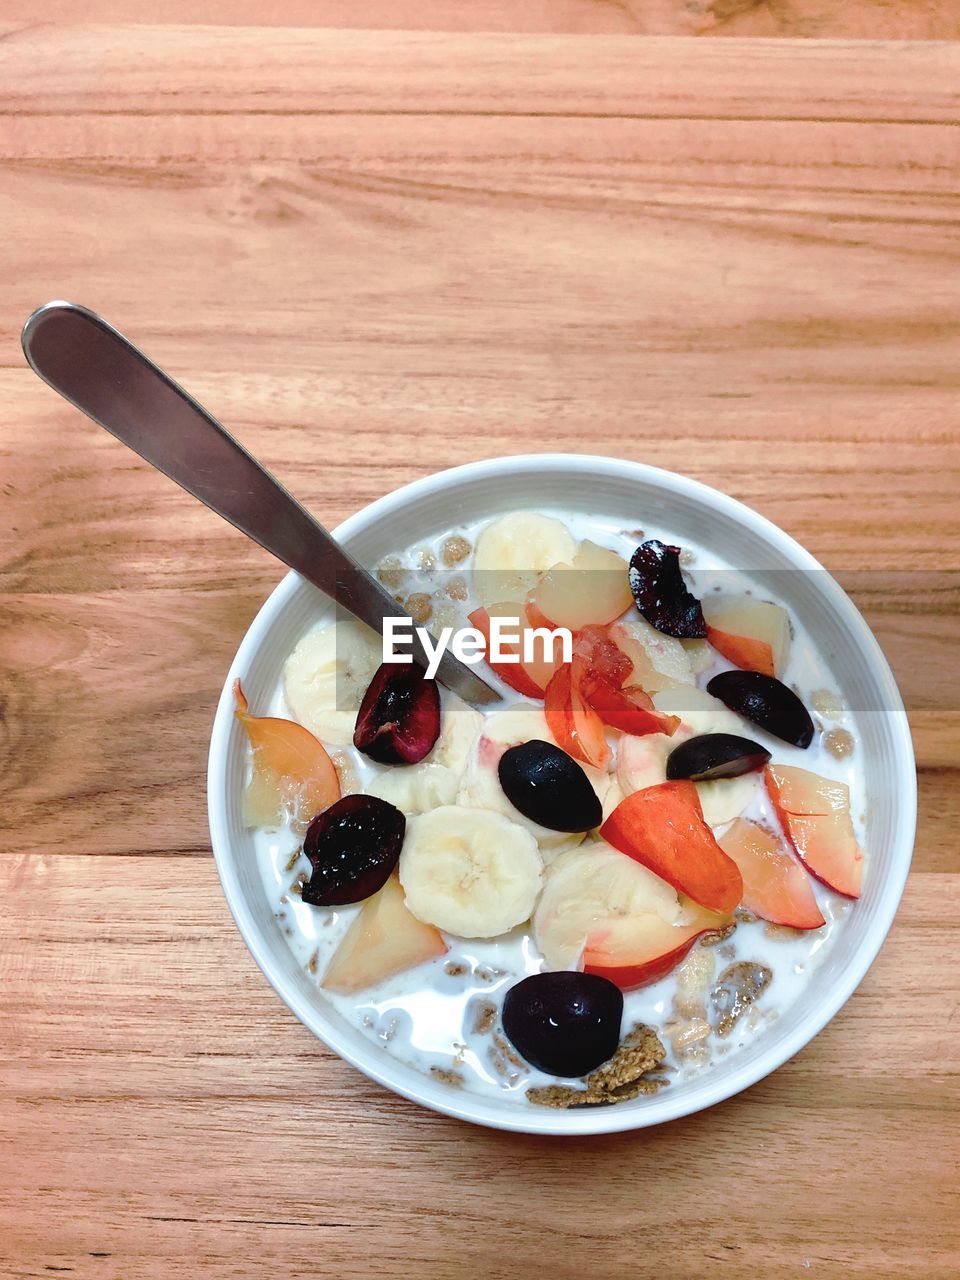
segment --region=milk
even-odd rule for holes
[[[319,908],[305,904],[288,889],[299,873],[309,874],[309,863],[299,852],[299,838],[288,828],[253,833],[265,892],[293,955],[317,984],[317,1000],[326,1002],[386,1052],[426,1073],[454,1073],[459,1086],[485,1096],[512,1097],[520,1104],[526,1087],[556,1082],[522,1063],[502,1038],[496,1023],[478,1030],[492,1019],[487,1006],[498,1008],[507,989],[522,977],[540,971],[543,963],[526,926],[492,940],[464,940],[448,935],[449,953],[352,997],[328,993],[319,986],[324,970],[359,907]],[[741,1018],[726,1039],[712,1035],[696,1053],[672,1049],[674,1034],[681,1040],[685,1021],[677,1012],[678,970],[649,987],[625,994],[623,1030],[640,1021],[655,1027],[669,1050],[670,1079],[679,1081],[709,1070],[713,1063],[743,1049],[794,1002],[832,946],[845,917],[856,905],[810,879],[826,924],[810,932],[780,931],[759,921],[740,923],[730,938],[711,947],[714,973],[707,990],[727,966],[738,961],[757,961],[772,970],[772,981],[748,1014]],[[743,733],[767,745],[777,763],[800,766],[849,785],[857,839],[863,840],[864,782],[859,769],[859,736],[855,713],[845,709],[839,719],[828,721],[812,713],[825,729],[841,726],[852,734],[855,750],[841,761],[827,752],[817,733],[806,751],[772,739],[744,721]],[[752,591],[761,599],[770,596],[722,559],[717,550],[685,543],[685,572],[695,594],[707,595],[721,580],[724,593]],[[838,691],[813,642],[792,617],[793,638],[784,682],[796,688],[809,709],[814,691]],[[612,521],[547,512],[564,521],[578,539],[588,538],[628,559],[641,539]],[[429,576],[417,567],[425,548],[440,562],[439,547],[451,533],[461,534],[473,544],[484,520],[450,531],[432,543],[422,542],[397,556],[416,573],[415,591],[430,591]],[[754,797],[742,816],[778,827],[759,775]],[[363,785],[380,769],[352,748],[344,749]],[[279,685],[268,707],[257,708],[259,713],[291,717]],[[432,575],[438,584],[459,573],[469,582],[470,562]],[[697,677],[701,689],[714,673],[730,666],[718,655],[714,666]],[[672,542],[671,532],[644,527],[643,537]],[[459,606],[464,613],[474,606],[471,602]],[[506,689],[505,702],[518,697]],[[483,665],[476,670],[489,679]]]

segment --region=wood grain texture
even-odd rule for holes
[[[0,52],[0,712],[0,1053],[0,1275],[97,1277],[393,1275],[481,1280],[500,1257],[504,1275],[597,1276],[953,1276],[960,1267],[956,940],[960,755],[955,667],[960,530],[957,395],[960,46],[633,39],[617,24],[641,5],[439,6],[391,5],[396,31],[22,26],[8,0]],[[17,342],[20,322],[38,301],[67,294],[100,309],[192,389],[331,524],[402,481],[473,458],[554,448],[648,460],[720,485],[796,535],[849,585],[890,656],[910,707],[920,765],[921,819],[914,874],[891,938],[862,988],[822,1036],[773,1077],[711,1112],[652,1132],[574,1144],[483,1133],[422,1112],[369,1084],[316,1043],[273,996],[234,932],[209,858],[202,785],[206,740],[220,679],[247,624],[279,573],[270,560],[62,404],[25,369]],[[465,33],[484,25],[555,27],[584,34]],[[353,25],[387,26],[386,8],[369,3]],[[255,19],[310,21],[295,3]],[[37,23],[64,12],[32,4]],[[211,4],[188,15],[231,19]],[[338,27],[331,4],[310,11]],[[187,19],[175,3],[157,17]]]
[[[5,0],[2,15],[6,21],[41,22],[172,23],[370,29],[537,32],[587,34],[820,38],[859,38],[904,40],[960,38],[960,15],[953,0],[802,0],[521,0],[339,0],[200,0],[168,0],[161,6],[148,7],[140,0]]]

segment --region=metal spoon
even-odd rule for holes
[[[384,617],[408,616],[392,595],[345,551],[321,525],[203,407],[99,315],[77,304],[53,300],[36,310],[27,320],[22,333],[23,352],[36,374],[64,398],[359,619],[381,632]],[[438,667],[437,679],[469,701],[485,703],[501,699],[500,695],[446,650]],[[426,667],[426,657],[414,630],[412,640],[413,656]]]

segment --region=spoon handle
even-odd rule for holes
[[[403,616],[406,612],[383,586],[354,560],[308,512],[212,415],[114,328],[95,313],[77,304],[55,301],[38,308],[26,321],[21,340],[30,367],[55,391],[158,469],[379,633],[384,618]],[[489,703],[500,696],[447,650],[436,673],[443,683],[470,701]],[[426,666],[425,655],[414,631],[413,654]]]

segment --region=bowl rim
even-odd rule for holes
[[[403,485],[360,509],[333,529],[334,536],[346,539],[405,504],[430,495],[454,482],[485,480],[505,473],[582,470],[635,480],[700,501],[746,526],[800,567],[820,572],[819,583],[884,690],[895,746],[893,764],[901,786],[891,868],[884,880],[869,928],[826,998],[801,1018],[791,1032],[738,1068],[735,1054],[723,1071],[708,1073],[699,1087],[684,1094],[658,1093],[641,1107],[612,1107],[565,1110],[525,1108],[452,1088],[418,1073],[371,1042],[368,1053],[356,1053],[339,1036],[334,1019],[327,1019],[320,1002],[305,999],[274,966],[267,941],[245,897],[232,849],[225,804],[228,748],[234,724],[232,687],[235,677],[243,675],[270,628],[304,581],[290,570],[265,600],[243,637],[226,676],[212,726],[207,769],[208,815],[213,855],[227,903],[240,934],[267,981],[290,1010],[321,1042],[372,1080],[418,1104],[445,1115],[505,1131],[564,1136],[604,1134],[644,1128],[698,1112],[745,1090],[787,1062],[820,1032],[853,994],[878,954],[899,907],[911,862],[916,830],[917,796],[916,768],[911,735],[900,692],[883,651],[859,610],[815,557],[778,526],[743,503],[702,482],[649,464],[600,455],[550,453],[499,456],[438,471]],[[418,1083],[401,1078],[412,1073]]]

